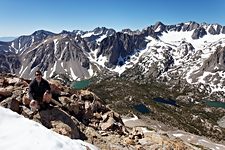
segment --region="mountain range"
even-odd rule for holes
[[[0,41],[4,41],[7,42],[12,41],[17,38],[15,37],[0,37]]]
[[[66,78],[71,81],[90,78],[94,76],[112,74],[124,77],[141,82],[147,82],[154,79],[155,80],[173,85],[183,83],[198,87],[199,91],[203,91],[210,95],[216,92],[223,92],[225,83],[224,73],[225,67],[224,53],[225,49],[225,26],[217,24],[197,23],[192,21],[184,23],[172,25],[166,25],[159,21],[154,25],[149,26],[140,31],[138,30],[134,31],[127,29],[117,32],[113,29],[108,29],[104,27],[98,27],[91,31],[83,31],[79,30],[69,31],[63,31],[58,34],[42,30],[35,31],[33,34],[19,37],[10,42],[0,42],[0,73],[12,73],[24,78],[32,78],[36,70],[39,69],[43,72],[45,78]]]

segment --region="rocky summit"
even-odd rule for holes
[[[159,127],[163,123],[157,123],[156,120],[149,121],[142,117],[142,119],[130,112],[128,115],[121,115],[113,110],[107,103],[107,99],[102,99],[92,91],[88,90],[75,90],[63,84],[58,80],[49,80],[51,87],[51,91],[53,95],[53,101],[50,106],[37,112],[31,111],[28,106],[23,106],[22,101],[27,93],[28,87],[30,80],[22,78],[9,74],[0,74],[0,105],[3,107],[8,108],[18,113],[43,125],[50,130],[69,137],[73,139],[81,139],[89,142],[104,150],[112,149],[116,150],[117,149],[132,149],[136,150],[137,149],[141,150],[148,149],[210,149],[214,148],[225,149],[224,145],[216,144],[208,139],[182,131],[175,130],[167,131],[163,130]],[[158,127],[152,127],[153,124],[158,125]],[[215,130],[219,130],[219,128],[215,126]],[[198,119],[197,115],[196,117],[192,119]],[[208,123],[209,129],[210,127],[210,123]]]

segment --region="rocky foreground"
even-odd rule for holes
[[[10,74],[2,74],[0,77],[0,105],[26,117],[40,123],[49,129],[73,139],[81,139],[89,142],[95,145],[101,149],[117,150],[126,149],[132,150],[162,149],[213,149],[211,148],[220,149],[225,149],[225,146],[213,143],[207,140],[207,144],[190,140],[184,138],[186,133],[179,133],[163,132],[158,128],[148,128],[147,124],[136,118],[126,119],[122,119],[120,115],[109,108],[104,102],[104,101],[92,92],[87,90],[74,90],[69,87],[62,85],[58,80],[49,80],[53,95],[54,102],[50,104],[49,108],[36,112],[32,112],[28,107],[23,105],[22,101],[28,90],[28,86],[30,81]]]

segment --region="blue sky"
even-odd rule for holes
[[[0,37],[5,36],[16,36],[32,34],[34,31],[42,29],[57,33],[61,32],[62,30],[66,30],[70,31],[75,30],[92,30],[97,27],[102,27],[113,28],[118,31],[127,28],[134,30],[138,29],[141,30],[146,27],[155,24],[155,22],[160,21],[166,24],[176,24],[181,22],[194,21],[201,23],[203,22],[210,23],[218,23],[225,26],[225,0],[184,0],[186,1],[178,0],[138,0],[0,0]]]

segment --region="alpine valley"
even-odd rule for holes
[[[112,109],[126,117],[130,117],[134,114],[142,120],[141,126],[145,126],[149,129],[155,130],[157,128],[168,132],[177,131],[183,131],[207,138],[218,143],[225,144],[225,100],[225,26],[217,24],[198,23],[191,21],[172,25],[166,25],[160,22],[143,29],[134,31],[127,29],[118,32],[113,29],[108,29],[104,27],[96,28],[92,31],[83,31],[79,30],[69,31],[63,31],[58,34],[43,30],[35,31],[32,35],[21,36],[10,42],[0,42],[0,73],[7,73],[14,74],[22,78],[27,79],[33,78],[36,70],[40,69],[44,74],[44,78],[50,79],[51,78],[59,80],[68,85],[75,80],[81,80],[88,79],[92,82],[88,88],[97,95]],[[218,104],[219,107],[212,107],[211,102]]]

